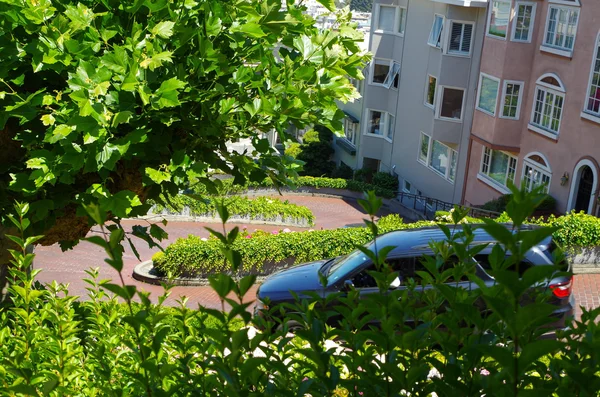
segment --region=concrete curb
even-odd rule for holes
[[[199,277],[197,278],[181,278],[169,279],[157,275],[153,265],[153,260],[149,260],[139,263],[134,269],[132,275],[134,279],[148,284],[159,285],[162,283],[178,286],[209,286],[210,284],[208,278]],[[257,276],[257,283],[261,283],[268,276]]]

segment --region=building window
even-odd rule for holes
[[[429,45],[437,48],[441,48],[441,39],[444,22],[444,17],[435,13],[433,23],[428,42]]]
[[[425,105],[429,107],[434,108],[435,98],[437,83],[437,78],[433,76],[429,75],[428,74],[427,83],[427,88],[425,98]]]
[[[588,92],[585,111],[592,114],[596,116],[600,116],[600,35],[599,33],[594,51]]]
[[[427,161],[429,153],[429,147],[431,138],[427,135],[423,133],[421,133],[421,137],[419,155],[418,160],[427,165]]]
[[[471,43],[472,39],[473,27],[472,23],[455,22],[453,21],[451,25],[450,36],[450,41],[448,49],[448,53],[452,54],[465,55],[470,55]]]
[[[520,110],[523,91],[523,82],[504,80],[503,95],[502,109],[500,117],[504,118],[515,119],[519,120],[520,114]]]
[[[392,6],[378,5],[378,14],[377,25],[376,30],[387,32],[394,32],[395,23],[396,19],[396,15],[397,7]]]
[[[487,35],[503,39],[507,38],[508,25],[510,17],[511,7],[511,0],[492,0],[490,6],[490,11],[488,15],[488,24]]]
[[[501,151],[493,150],[487,147],[483,147],[483,156],[480,170],[480,174],[487,180],[495,184],[506,187],[509,181],[514,182],[515,172],[516,174],[517,158],[507,153]]]
[[[422,164],[433,170],[438,174],[449,181],[454,182],[456,174],[456,167],[458,154],[457,151],[439,141],[434,140],[426,134],[421,133],[421,140],[418,159]]]
[[[389,72],[390,68],[390,61],[382,59],[375,58],[372,63],[371,83],[376,84],[383,84]]]
[[[383,5],[378,4],[377,7],[376,28],[375,32],[390,33],[396,33],[402,35],[404,34],[405,21],[406,17],[406,9],[402,7]]]
[[[464,90],[462,89],[445,87],[441,87],[440,104],[439,109],[439,118],[461,121],[462,119],[462,111],[464,94]]]
[[[344,121],[344,131],[346,140],[354,145],[356,145],[356,133],[358,130],[358,124],[354,122],[348,118],[347,117]]]
[[[403,183],[403,191],[410,194],[412,186],[410,182],[406,180],[404,180]]]
[[[551,171],[546,161],[539,155],[533,154],[525,157],[523,170],[522,183],[524,184],[527,191],[531,191],[539,186],[543,186],[542,191],[544,193],[548,193],[551,180]]]
[[[374,110],[369,109],[367,112],[368,117],[367,120],[367,127],[366,134],[380,136],[385,138],[390,141],[392,141],[394,132],[395,117],[392,115],[384,111]]]
[[[531,118],[531,124],[535,128],[530,128],[537,132],[554,138],[558,135],[563,111],[564,101],[564,88],[557,78],[550,75],[540,78],[537,82]]]
[[[371,64],[371,76],[370,83],[374,85],[379,85],[388,88],[392,87],[394,88],[398,88],[400,64],[394,61],[386,59],[375,58]]]
[[[550,4],[548,12],[548,19],[547,21],[544,39],[544,45],[568,51],[572,51],[574,44],[578,22],[579,10],[578,8],[562,7]]]
[[[513,41],[530,43],[534,25],[536,7],[536,3],[524,2],[517,2],[515,8],[515,17],[513,25],[512,38]]]
[[[385,80],[384,81],[383,85],[389,89],[392,85],[394,88],[398,88],[398,79],[400,68],[400,64],[394,61],[392,64],[390,71],[387,75]]]
[[[479,81],[477,105],[477,109],[492,116],[495,116],[497,100],[500,82],[500,79],[483,73],[481,73]]]

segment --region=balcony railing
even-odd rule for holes
[[[397,196],[396,198],[403,206],[411,209],[423,215],[425,219],[434,220],[437,211],[449,211],[457,205],[455,204],[428,197],[404,192],[397,192]],[[469,209],[468,215],[477,218],[489,218],[494,219],[500,216],[500,213],[472,207],[461,207]]]

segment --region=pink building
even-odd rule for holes
[[[557,201],[557,211],[582,210],[598,216],[600,210],[599,182],[600,174],[600,0],[490,0],[483,47],[473,122],[468,150],[468,167],[465,178],[463,200],[466,205],[480,205],[507,192],[507,180],[532,188],[542,184]]]

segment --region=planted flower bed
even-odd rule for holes
[[[214,201],[223,199],[231,215],[231,220],[237,220],[244,221],[251,220],[289,224],[305,227],[314,225],[314,215],[307,207],[301,206],[274,198],[264,197],[260,197],[253,199],[240,196],[231,196],[220,198],[209,198],[206,200],[199,200],[183,195],[179,195],[171,199],[171,204],[165,207],[161,205],[155,205],[152,210],[156,214],[175,214],[213,218],[217,217]]]

